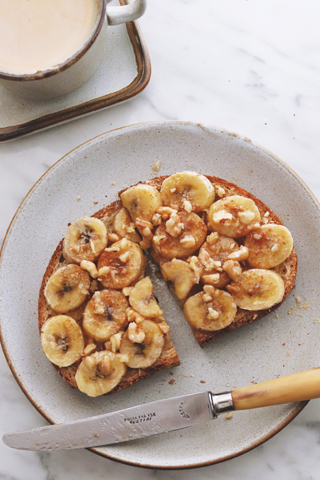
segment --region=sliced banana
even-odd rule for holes
[[[49,279],[44,292],[47,301],[52,308],[54,310],[59,313],[66,313],[80,306],[85,300],[90,290],[90,278],[89,274],[77,265],[72,264],[61,268],[54,273]]]
[[[187,211],[189,213],[192,211],[199,212],[209,207],[214,200],[215,196],[214,188],[210,181],[204,176],[191,171],[185,171],[183,172],[174,174],[163,181],[160,194],[164,204],[165,205]]]
[[[232,283],[226,287],[233,297],[236,304],[241,308],[245,310],[264,310],[270,308],[282,301],[285,291],[284,283],[280,276],[272,270],[256,269],[251,269],[242,273],[238,281]]]
[[[186,298],[192,287],[197,283],[197,279],[195,273],[190,264],[185,261],[177,259],[174,259],[169,262],[166,262],[161,265],[161,271],[165,281],[170,281],[173,283],[176,296],[179,300]]]
[[[122,240],[114,243],[111,247],[106,249],[100,256],[98,260],[98,271],[104,267],[110,268],[108,269],[110,270],[99,278],[104,287],[115,289],[121,289],[130,285],[139,277],[145,265],[144,256],[141,247],[132,241],[123,238]]]
[[[108,240],[107,229],[105,225],[101,220],[91,217],[82,217],[69,227],[63,243],[63,257],[70,263],[76,263],[80,264],[82,260],[94,261],[98,258],[100,254],[107,245]]]
[[[129,359],[126,363],[131,368],[146,368],[154,364],[161,354],[165,343],[165,336],[158,324],[151,320],[146,320],[138,325],[139,329],[139,333],[143,332],[144,336],[143,341],[139,343],[134,343],[130,340],[128,329],[125,333],[122,338],[120,346],[120,353],[123,355],[128,355]]]
[[[193,296],[188,298],[184,306],[184,314],[188,322],[193,328],[208,331],[214,331],[223,329],[230,325],[234,319],[237,311],[237,307],[231,295],[226,292],[207,285],[204,287],[204,291],[200,292]]]
[[[290,231],[282,225],[270,224],[261,226],[261,228],[253,231],[245,237],[245,245],[249,250],[249,254],[248,261],[251,266],[257,268],[272,268],[283,262],[291,253],[293,245],[293,240]]]
[[[127,299],[121,292],[114,290],[107,290],[97,291],[87,305],[84,314],[83,323],[82,325],[85,332],[88,336],[99,342],[103,342],[109,339],[110,337],[126,327],[127,323],[127,319],[126,310],[129,306]]]
[[[123,207],[117,213],[114,218],[113,223],[113,227],[116,234],[121,238],[126,238],[131,241],[138,243],[141,239],[138,233],[135,231],[134,224],[132,221],[127,209]]]
[[[161,224],[156,230],[152,242],[152,246],[157,255],[161,257],[170,259],[188,257],[198,250],[205,239],[207,232],[207,227],[201,218],[196,213],[178,212],[174,212],[166,222]]]
[[[129,298],[129,302],[132,308],[137,311],[141,315],[148,318],[153,318],[161,316],[163,312],[160,308],[158,303],[154,295],[152,283],[149,276],[147,276],[135,284],[130,293]]]
[[[125,190],[120,196],[123,204],[125,206],[129,213],[134,223],[138,217],[139,219],[150,221],[151,222],[152,218],[158,207],[162,205],[162,202],[160,194],[158,190],[150,185],[146,184],[139,184]]]
[[[84,339],[82,331],[77,322],[71,317],[64,315],[60,315],[49,318],[43,325],[41,331],[41,345],[44,352],[48,359],[54,364],[60,367],[66,367],[71,365],[79,360],[83,354],[84,348]]]
[[[113,390],[122,380],[127,370],[126,364],[122,362],[120,356],[109,351],[99,351],[83,359],[76,372],[75,379],[79,390],[91,397],[96,397],[107,393]]]
[[[228,274],[223,269],[223,264],[227,261],[230,254],[239,250],[239,246],[234,239],[226,236],[220,235],[216,232],[209,234],[206,242],[201,246],[198,257],[203,267],[201,277],[201,281],[206,284],[213,284],[217,288],[224,288],[230,281]],[[213,275],[215,277],[207,277]]]
[[[254,201],[248,198],[237,195],[226,197],[212,204],[209,210],[208,217],[209,223],[211,230],[216,231],[222,235],[234,238],[245,236],[254,228],[259,227],[260,217],[260,213]]]

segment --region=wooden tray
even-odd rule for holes
[[[145,88],[149,81],[151,73],[151,66],[149,56],[137,22],[131,22],[124,25],[115,26],[108,28],[108,40],[105,60],[96,73],[84,86],[68,95],[46,102],[32,102],[21,100],[14,96],[0,84],[0,142],[7,141],[51,127],[117,104],[132,98],[138,94]],[[126,0],[120,0],[120,4],[125,4]]]

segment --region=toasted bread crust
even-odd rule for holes
[[[285,286],[285,293],[282,302],[267,310],[257,311],[249,311],[238,308],[236,316],[231,325],[221,330],[210,332],[193,329],[194,334],[201,347],[222,336],[260,319],[280,306],[292,290],[297,272],[298,260],[294,247],[289,257],[280,265],[273,269],[283,278]],[[141,379],[149,377],[161,370],[179,365],[180,361],[171,340],[170,335],[166,333],[165,346],[161,355],[155,364],[148,368],[136,370],[128,369],[124,378],[110,394],[134,384]],[[44,291],[49,278],[57,269],[66,264],[62,254],[63,239],[57,247],[48,265],[41,285],[39,297],[39,332],[49,316],[55,314],[48,305],[44,295]],[[276,214],[259,199],[235,184],[213,176],[206,176],[216,188],[221,187],[226,191],[224,196],[239,195],[252,199],[258,207],[262,218],[267,211],[272,223],[282,225],[281,221]],[[92,216],[101,219],[106,223],[109,233],[113,231],[113,219],[115,215],[122,207],[122,203],[118,200],[98,211]],[[72,386],[76,388],[75,375],[79,363],[68,367],[55,367],[62,377]],[[142,183],[146,183],[160,190],[163,182],[168,176],[160,176]],[[67,314],[72,316],[81,324],[84,309],[86,303],[74,311]],[[162,260],[153,255],[157,264]],[[184,302],[179,302],[182,308]]]

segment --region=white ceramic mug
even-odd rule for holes
[[[43,101],[67,94],[75,90],[87,82],[96,71],[100,65],[105,55],[107,38],[106,33],[108,25],[116,25],[134,20],[140,17],[144,12],[146,8],[146,0],[134,0],[131,4],[120,6],[106,6],[112,0],[97,0],[99,11],[96,22],[93,29],[82,45],[71,55],[65,60],[49,68],[43,70],[39,70],[34,73],[12,73],[0,70],[0,81],[2,85],[16,95],[27,99]]]

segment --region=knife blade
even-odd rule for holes
[[[42,427],[27,431],[7,434],[3,436],[3,442],[9,447],[26,450],[66,450],[80,448],[87,448],[124,442],[181,429],[212,420],[222,413],[234,410],[242,410],[307,400],[320,397],[320,367],[307,371],[244,387],[228,392],[214,394],[209,391],[160,400],[134,407],[89,418],[77,420],[69,423]]]

